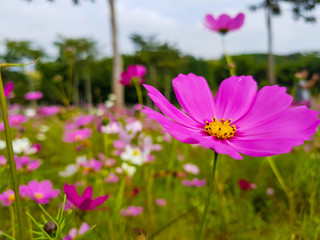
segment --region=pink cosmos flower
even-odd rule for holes
[[[203,22],[205,27],[212,31],[217,32],[224,34],[230,31],[236,30],[240,28],[241,28],[244,23],[245,16],[243,13],[239,13],[235,18],[231,18],[229,15],[225,14],[220,15],[216,20],[211,14],[207,14],[205,17],[204,22]]]
[[[161,198],[157,198],[155,201],[156,205],[161,206],[165,206],[166,204],[166,200]]]
[[[5,206],[9,206],[11,203],[15,201],[15,195],[12,189],[6,191],[1,194],[0,195],[0,203],[1,203]]]
[[[63,139],[64,142],[80,142],[86,140],[91,134],[92,130],[87,128],[82,128],[84,129],[79,129],[71,131],[65,131]]]
[[[173,137],[182,142],[190,144],[199,144],[206,148],[210,148],[221,154],[226,154],[236,159],[242,159],[240,153],[251,156],[260,157],[289,153],[294,146],[301,145],[306,140],[310,140],[320,122],[317,118],[319,112],[311,110],[304,106],[295,107],[291,108],[292,97],[286,93],[286,88],[277,86],[266,86],[257,92],[257,82],[250,76],[232,76],[222,82],[214,99],[206,80],[202,77],[191,74],[185,75],[181,74],[173,80],[173,85],[178,101],[187,114],[174,107],[161,93],[151,86],[145,85],[149,96],[165,116],[147,107],[142,111],[150,118],[157,120]]]
[[[9,116],[9,123],[10,127],[19,128],[22,123],[26,122],[26,117],[23,115],[18,114],[14,114],[14,115]],[[2,121],[0,124],[0,131],[3,131],[4,129],[4,124]]]
[[[143,209],[141,206],[130,206],[126,209],[122,209],[120,212],[121,216],[127,217],[129,216],[133,216],[133,217],[138,215],[142,213]]]
[[[72,228],[69,232],[69,234],[62,239],[65,240],[73,240],[82,235],[86,232],[91,228],[85,221],[80,227],[78,231],[76,228]]]
[[[4,91],[5,97],[10,97],[12,94],[12,92],[14,88],[14,83],[10,81],[8,82],[7,82],[4,88]]]
[[[191,180],[184,180],[183,179],[182,184],[189,187],[201,187],[205,185],[206,184],[206,180],[205,179],[201,180],[197,179],[199,178],[195,178]]]
[[[50,180],[45,180],[41,182],[38,182],[37,180],[33,180],[28,183],[28,185],[22,185],[20,189],[26,197],[28,197],[33,200],[40,204],[47,204],[49,203],[51,199],[55,198],[59,195],[60,191],[59,189],[52,189],[52,184]]]
[[[123,71],[121,74],[121,79],[120,83],[125,86],[131,86],[133,85],[133,81],[137,81],[140,84],[144,83],[145,80],[143,78],[146,73],[146,67],[142,65],[129,65],[127,71]]]
[[[117,175],[113,173],[111,173],[103,180],[107,183],[114,183],[118,182],[119,179]]]
[[[104,196],[101,196],[95,199],[93,199],[93,195],[92,186],[89,186],[86,188],[81,196],[79,196],[74,185],[65,184],[64,187],[64,191],[66,195],[68,200],[72,203],[78,208],[85,211],[86,210],[91,210],[98,206],[103,204],[109,197],[109,194]]]
[[[45,107],[41,107],[39,110],[39,113],[46,116],[49,116],[57,114],[59,111],[59,107],[55,106],[43,106]]]
[[[250,189],[256,189],[256,185],[253,183],[247,181],[243,179],[240,179],[238,182],[239,187],[243,190],[246,191]]]
[[[5,166],[7,162],[7,160],[5,156],[1,155],[0,156],[0,167],[3,166]]]
[[[82,126],[84,126],[90,123],[94,120],[95,116],[93,115],[83,115],[78,117],[77,117],[74,124],[76,128],[78,128]]]
[[[29,92],[25,94],[25,99],[28,100],[37,100],[41,99],[43,95],[42,92],[38,91],[32,91],[34,92]]]
[[[183,165],[183,169],[188,173],[196,175],[200,173],[198,172],[200,172],[198,167],[196,165],[189,163]]]
[[[90,172],[94,172],[99,171],[102,167],[103,163],[102,162],[97,160],[93,158],[87,161],[81,162],[80,162],[79,166],[83,167],[83,174],[87,175]]]
[[[19,170],[24,170],[24,168],[27,172],[31,172],[38,168],[39,168],[40,164],[40,160],[38,159],[34,159],[33,161],[30,157],[26,156],[22,156],[20,157],[16,155],[14,155],[14,159],[16,164],[16,169]]]

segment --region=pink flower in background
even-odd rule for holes
[[[206,15],[203,23],[205,27],[212,31],[217,32],[224,34],[230,31],[233,31],[238,29],[241,28],[244,23],[245,16],[243,13],[239,13],[235,18],[231,18],[229,15],[225,14],[220,15],[216,20],[210,13]]]
[[[106,160],[104,165],[107,167],[111,167],[116,165],[116,161],[113,159],[110,158]]]
[[[191,180],[184,180],[183,179],[182,184],[189,187],[201,187],[205,185],[206,184],[206,180],[205,179],[201,180],[197,179],[199,178],[195,178]]]
[[[51,199],[55,198],[59,195],[60,191],[59,189],[51,189],[53,188],[50,180],[45,180],[41,182],[39,182],[36,180],[32,180],[20,190],[24,192],[24,195],[35,201],[40,204],[47,204],[49,203]]]
[[[145,80],[143,78],[146,73],[146,67],[142,65],[129,65],[127,71],[123,71],[121,74],[121,78],[120,83],[125,86],[131,86],[133,85],[133,81],[137,81],[140,84],[144,83]]]
[[[198,167],[196,165],[189,163],[183,165],[183,170],[184,168],[185,172],[196,175],[200,173],[198,172],[200,172]]]
[[[3,166],[5,166],[7,164],[7,160],[5,156],[1,155],[0,156],[0,167]]]
[[[83,167],[83,174],[85,174],[85,175],[89,173],[90,172],[94,172],[98,171],[102,168],[103,164],[102,162],[97,160],[93,158],[87,161],[81,162],[80,162],[79,166]]]
[[[266,193],[270,196],[274,195],[275,192],[273,188],[267,188]]]
[[[165,199],[157,198],[155,201],[156,205],[161,206],[165,206],[166,204],[166,200]]]
[[[31,172],[38,168],[39,168],[40,164],[40,160],[38,159],[34,159],[33,161],[30,157],[26,156],[22,156],[20,157],[16,155],[14,155],[14,159],[16,164],[16,168],[17,170],[21,170],[25,169],[27,172]]]
[[[9,123],[10,127],[14,127],[16,128],[20,127],[21,124],[25,122],[26,122],[26,117],[23,115],[17,114],[13,114],[15,115],[10,115],[9,118]],[[0,131],[3,131],[4,129],[4,124],[2,121],[0,124]]]
[[[81,196],[79,196],[74,185],[65,184],[64,187],[64,191],[66,195],[68,200],[72,203],[78,208],[85,211],[86,210],[91,210],[100,205],[101,205],[108,199],[109,195],[101,196],[95,199],[93,199],[93,195],[92,186],[89,186],[86,188]]]
[[[82,235],[86,232],[91,228],[85,221],[80,227],[78,231],[76,228],[72,228],[69,232],[69,234],[62,239],[65,240],[73,240]]]
[[[142,213],[143,209],[141,206],[130,206],[126,209],[122,209],[120,212],[121,216],[127,217],[129,216],[133,216],[133,217],[138,215]]]
[[[10,81],[8,82],[7,82],[4,88],[4,91],[5,97],[9,97],[9,98],[13,96],[14,83]]]
[[[239,187],[243,190],[246,191],[250,189],[256,189],[256,185],[253,183],[247,181],[243,179],[240,179],[238,182]]]
[[[84,115],[77,117],[74,124],[76,128],[78,128],[86,125],[90,123],[94,120],[95,116],[93,115]]]
[[[84,129],[79,129],[70,131],[68,130],[64,132],[63,141],[66,142],[78,142],[86,140],[91,134],[92,132],[92,130],[87,128],[82,128]]]
[[[277,86],[266,86],[257,92],[257,82],[250,76],[233,76],[223,81],[214,99],[205,78],[190,74],[186,75],[180,74],[177,78],[173,79],[173,85],[178,101],[187,114],[179,110],[170,103],[161,93],[151,86],[145,85],[149,96],[164,115],[147,107],[142,111],[150,118],[157,120],[173,137],[182,142],[190,144],[199,144],[206,148],[210,148],[221,154],[226,154],[236,159],[242,159],[240,153],[251,156],[260,157],[289,153],[294,146],[301,145],[306,140],[310,140],[311,136],[315,133],[320,121],[317,117],[319,112],[311,110],[304,106],[291,107],[292,97],[286,93],[286,88]]]
[[[41,99],[43,95],[42,92],[38,91],[32,91],[34,92],[29,92],[25,94],[25,99],[28,100],[37,100]]]
[[[4,206],[8,206],[15,201],[15,195],[12,189],[6,191],[1,194],[0,195],[0,204],[1,202]]]
[[[118,182],[119,179],[117,175],[113,173],[109,173],[109,175],[103,180],[107,183],[114,183]]]
[[[55,106],[43,106],[45,107],[41,107],[39,110],[39,113],[46,116],[49,116],[57,114],[59,111],[59,107]]]

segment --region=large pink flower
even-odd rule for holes
[[[220,15],[216,20],[211,14],[207,14],[205,17],[204,22],[204,26],[212,31],[217,32],[224,34],[230,31],[236,30],[240,28],[241,28],[244,23],[245,16],[243,13],[239,13],[235,18],[231,18],[229,15],[225,14]]]
[[[129,86],[133,85],[133,81],[138,81],[139,84],[141,84],[145,81],[144,80],[143,78],[146,73],[146,67],[142,65],[129,65],[127,71],[123,71],[121,75],[121,79],[120,83],[125,86]]]
[[[93,193],[92,186],[89,186],[86,188],[81,196],[79,196],[74,185],[65,184],[64,187],[64,191],[67,197],[67,200],[74,204],[76,207],[82,210],[91,210],[100,205],[101,205],[108,199],[109,195],[101,196],[95,199],[93,199]]]
[[[41,99],[43,95],[42,92],[38,91],[32,91],[34,92],[29,92],[25,94],[25,99],[28,100],[37,100]]]
[[[277,85],[264,87],[257,92],[257,82],[250,76],[232,76],[222,82],[214,99],[206,80],[202,77],[191,74],[185,75],[181,74],[173,80],[173,87],[179,103],[187,114],[174,107],[161,93],[151,86],[144,85],[149,92],[149,96],[165,116],[147,107],[142,111],[149,117],[158,121],[173,137],[182,142],[192,144],[199,144],[206,148],[210,148],[221,154],[227,154],[236,159],[242,159],[240,153],[251,156],[258,157],[289,153],[294,146],[301,145],[306,140],[310,140],[320,122],[317,118],[319,112],[311,110],[304,106],[290,108],[293,98],[286,93],[286,88]]]

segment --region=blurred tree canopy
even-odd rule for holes
[[[61,87],[68,83],[70,77],[72,78],[73,86],[78,92],[78,99],[72,98],[72,103],[88,103],[88,91],[92,94],[91,98],[94,105],[106,101],[111,91],[112,61],[111,57],[97,57],[98,51],[95,40],[87,39],[69,39],[60,37],[54,44],[57,49],[58,54],[55,59],[51,58],[42,58],[35,66],[35,70],[41,78],[40,84],[35,87],[43,92],[44,97],[40,100],[40,104],[61,104]],[[229,76],[227,64],[224,58],[209,60],[194,57],[183,53],[174,45],[158,41],[156,37],[152,36],[145,37],[137,34],[132,34],[131,39],[135,47],[135,52],[130,55],[123,55],[125,69],[129,64],[144,64],[147,68],[146,82],[156,87],[174,102],[175,98],[172,89],[171,80],[180,73],[193,73],[205,77],[213,91],[216,91],[221,81]],[[276,76],[279,85],[287,87],[290,92],[295,83],[294,74],[299,68],[306,67],[312,72],[320,72],[320,52],[311,52],[307,53],[297,53],[284,56],[275,55],[276,71]],[[233,60],[237,66],[237,75],[252,75],[258,82],[260,87],[268,84],[267,77],[267,54],[258,54],[245,54],[233,56]],[[3,61],[10,60],[16,62],[26,59],[33,60],[41,56],[46,56],[45,52],[39,48],[34,47],[32,43],[24,41],[20,42],[6,41],[4,53],[1,57]],[[9,69],[3,71],[4,81],[14,81],[16,85],[15,92],[16,96],[15,101],[24,103],[23,96],[28,90],[28,82],[26,74],[18,69]],[[134,88],[125,88],[126,103],[132,104],[137,101]],[[313,90],[320,93],[319,86]]]

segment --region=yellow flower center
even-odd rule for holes
[[[139,150],[135,149],[133,153],[134,156],[138,156],[140,154]]]
[[[15,195],[14,194],[10,194],[8,197],[8,199],[10,202],[14,202],[15,200]]]
[[[84,139],[83,138],[81,135],[76,135],[75,138],[76,141],[80,141]]]
[[[215,137],[217,139],[226,139],[230,138],[234,136],[236,130],[236,126],[235,125],[231,125],[231,119],[228,120],[230,121],[226,121],[223,117],[219,122],[214,116],[211,122],[206,121],[205,131],[210,135]]]
[[[43,194],[39,193],[35,193],[34,195],[38,200],[39,198],[39,200],[43,198]]]

